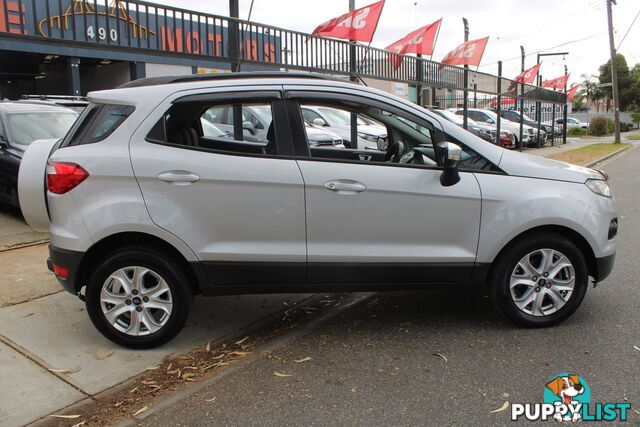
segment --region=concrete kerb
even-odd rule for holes
[[[216,339],[211,342],[211,346],[220,346],[225,343],[242,338],[248,335],[256,334],[277,320],[284,312],[293,308],[305,306],[317,299],[324,297],[324,293],[313,295],[300,301],[296,304],[270,314],[256,321],[222,337]],[[120,383],[93,395],[87,395],[88,397],[58,410],[53,413],[62,414],[80,410],[86,406],[108,399],[114,394],[133,387],[137,379],[144,371]],[[167,396],[160,400],[168,405],[176,399],[178,400],[191,394],[195,393],[211,384],[228,370],[235,370],[251,360],[256,355],[252,355],[241,362],[224,370],[215,376],[194,384],[187,385],[183,390]],[[364,294],[353,299],[336,310],[332,310],[313,320],[303,327],[296,334],[305,332],[309,327],[329,318],[334,314],[340,313],[342,308],[350,307],[356,303],[368,298],[371,294]],[[31,422],[29,426],[43,426],[50,425],[52,419],[49,414]],[[160,408],[159,404],[155,404],[154,407],[135,418],[139,420],[151,415]],[[280,337],[266,344],[266,348],[281,342]],[[134,418],[120,422],[134,422]],[[261,348],[257,353],[268,351]],[[287,332],[283,337],[291,337]]]
[[[622,147],[619,149],[611,153],[605,155],[600,158],[595,160],[591,162],[586,165],[585,166],[590,168],[598,164],[606,161],[624,152],[629,149],[633,149],[637,148],[638,144],[629,144],[629,145]]]

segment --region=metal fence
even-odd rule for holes
[[[524,104],[525,113],[535,106],[544,112],[547,104],[563,105],[566,100],[566,94],[516,82],[497,75],[468,70],[413,56],[402,55],[352,42],[325,38],[273,26],[141,1],[111,0],[0,0],[3,22],[0,22],[0,38],[15,37],[40,42],[64,43],[70,45],[125,49],[143,52],[154,51],[169,55],[176,55],[227,62],[237,71],[244,64],[256,64],[283,69],[292,69],[346,76],[356,76],[406,83],[417,87],[420,94],[423,87],[444,88],[469,94],[471,104],[483,109],[490,98],[500,108]],[[427,100],[418,99],[419,103],[428,104]]]

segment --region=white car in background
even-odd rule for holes
[[[497,114],[491,110],[470,108],[468,110],[468,117],[479,123],[490,125],[495,128],[497,124]],[[516,146],[518,145],[520,130],[520,124],[505,119],[501,119],[501,129],[505,129],[514,133],[516,140]],[[527,125],[523,125],[523,144],[528,145],[534,143],[538,131],[532,127]],[[455,109],[452,111],[461,116],[463,115],[463,109]]]
[[[377,150],[381,147],[383,147],[387,137],[387,130],[382,124],[377,124],[368,118],[358,115],[357,118],[357,128],[358,142],[356,147],[351,144],[351,114],[346,110],[323,106],[305,106],[301,107],[303,116],[306,121],[311,124],[329,129],[339,135],[343,140],[346,147],[354,149],[372,149]]]

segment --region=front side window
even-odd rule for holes
[[[72,126],[78,117],[78,113],[65,111],[63,112],[35,112],[11,113],[7,115],[7,124],[8,130],[12,137],[12,142],[22,145],[27,145],[36,140],[43,139],[59,139],[64,137]]]

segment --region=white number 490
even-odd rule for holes
[[[97,36],[99,40],[105,40],[107,35],[106,29],[102,27],[98,28]],[[96,34],[95,30],[93,26],[89,26],[87,29],[87,36],[90,40],[96,38]],[[118,38],[118,34],[115,28],[109,31],[109,37],[111,41],[116,42]]]

